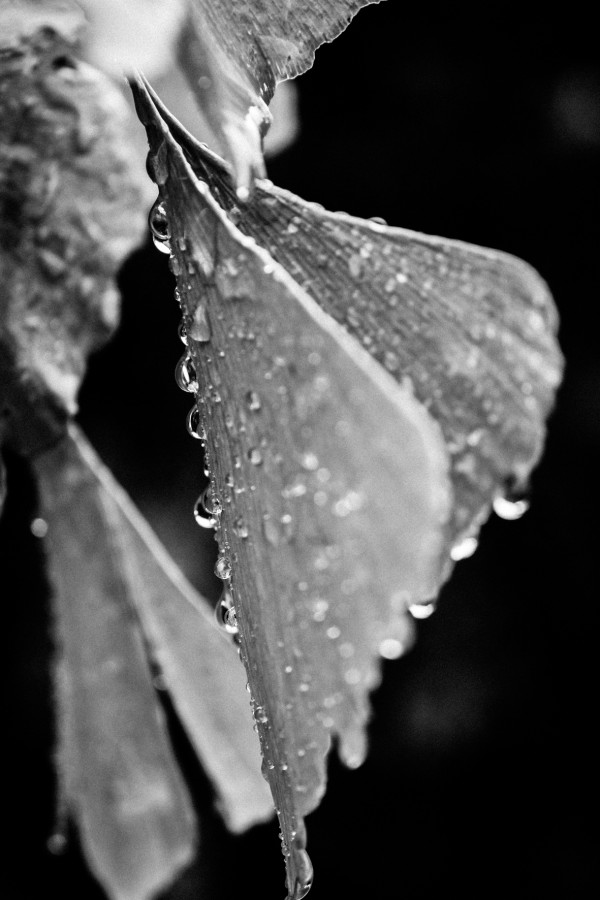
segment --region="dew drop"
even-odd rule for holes
[[[178,330],[178,335],[182,343],[187,346],[188,340],[187,335],[187,331],[183,320],[179,323]]]
[[[45,519],[39,517],[35,517],[32,521],[30,525],[30,530],[33,536],[40,538],[44,538],[48,532],[48,524]]]
[[[341,630],[336,626],[330,626],[326,631],[327,637],[331,640],[336,640],[341,635]]]
[[[203,440],[205,439],[205,433],[201,421],[200,411],[195,404],[190,410],[187,416],[186,427],[189,434],[196,439]]]
[[[232,527],[234,534],[238,537],[242,539],[248,538],[249,532],[247,527],[242,517],[237,517],[234,521]]]
[[[201,343],[205,343],[211,340],[212,331],[206,307],[203,303],[199,303],[195,308],[189,332],[189,338]]]
[[[260,449],[256,448],[252,448],[247,451],[247,456],[251,464],[255,466],[260,466],[263,462],[263,458]]]
[[[207,529],[213,529],[217,524],[217,518],[206,509],[205,503],[207,494],[205,489],[200,495],[195,503],[193,512],[196,523],[201,527]]]
[[[390,660],[394,660],[400,657],[405,649],[402,642],[394,638],[386,638],[379,644],[379,654],[384,658]]]
[[[246,393],[245,397],[245,401],[247,406],[250,411],[254,412],[258,412],[261,408],[261,401],[259,396],[256,391],[251,390]]]
[[[307,452],[302,455],[300,462],[303,468],[308,471],[316,471],[319,467],[319,461],[317,456],[312,452]]]
[[[224,590],[222,595],[215,608],[215,613],[218,623],[228,634],[237,635],[239,631],[232,593],[228,590]]]
[[[165,206],[158,198],[150,210],[148,221],[154,244],[159,251],[169,255],[171,251],[169,242],[170,238],[170,231]]]
[[[453,546],[450,552],[451,559],[454,561],[459,561],[468,558],[474,554],[477,548],[478,544],[477,538],[470,536],[463,539]]]
[[[410,614],[416,619],[424,619],[430,617],[434,612],[436,607],[434,603],[430,603],[426,604],[412,604],[409,608]]]
[[[499,496],[494,499],[493,506],[494,512],[501,518],[507,521],[514,521],[519,519],[529,510],[529,501],[523,499],[511,500],[505,497]]]
[[[214,570],[216,576],[222,580],[226,581],[230,579],[232,574],[232,565],[229,556],[224,553],[217,559]]]
[[[179,360],[175,369],[175,380],[177,385],[183,392],[194,393],[198,391],[199,387],[197,376],[193,362],[187,354],[184,354]]]

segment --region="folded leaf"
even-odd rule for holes
[[[78,823],[86,859],[112,898],[146,898],[168,883],[194,853],[193,815],[167,737],[148,662],[148,648],[192,742],[215,787],[220,810],[231,830],[240,831],[273,815],[273,804],[261,774],[257,739],[252,729],[242,668],[231,644],[217,628],[206,604],[188,584],[123,490],[118,486],[78,429],[71,425],[68,437],[56,448],[34,459],[41,497],[41,512],[48,524],[49,568],[55,588],[54,603],[59,654],[56,691],[59,714],[58,763],[65,803]]]
[[[263,766],[280,816],[290,898],[303,897],[311,878],[303,816],[317,805],[325,787],[324,757],[336,733],[342,758],[353,767],[364,759],[368,689],[378,682],[380,656],[400,656],[410,629],[408,608],[431,597],[439,582],[451,495],[447,473],[448,462],[440,430],[423,406],[312,300],[265,251],[237,230],[193,172],[141,85],[137,101],[147,124],[161,192],[169,220],[173,270],[177,278],[190,357],[187,362],[200,386],[188,427],[204,441],[211,478],[211,499],[220,549],[216,570],[232,594],[242,657],[246,666],[263,754]],[[151,220],[165,239],[163,211],[157,208]]]
[[[58,652],[55,692],[58,709],[58,739],[57,758],[63,802],[77,822],[83,850],[92,871],[113,900],[146,900],[166,885],[194,855],[195,831],[192,809],[170,747],[165,724],[154,689],[141,632],[131,606],[127,566],[103,494],[72,440],[67,437],[59,445],[35,458],[35,469],[39,482],[41,512],[48,525],[49,573],[54,589],[55,630]]]
[[[312,66],[316,49],[324,42],[331,41],[343,31],[360,8],[378,0],[329,0],[319,3],[309,0],[238,0],[234,3],[223,0],[189,0],[190,17],[181,34],[180,61],[212,128],[223,143],[229,160],[233,163],[238,191],[242,197],[247,197],[254,175],[264,174],[261,140],[271,121],[267,106],[273,95],[277,82],[298,76]]]
[[[292,274],[295,280],[402,384],[410,384],[416,396],[441,425],[451,459],[451,473],[455,498],[450,526],[451,544],[458,544],[484,521],[495,498],[526,485],[529,474],[541,455],[546,423],[562,373],[562,357],[556,338],[557,314],[546,284],[528,264],[505,253],[329,212],[265,181],[258,181],[249,203],[239,206],[230,176],[222,161],[190,136],[158,102],[160,110],[197,175],[207,181],[215,198],[244,234],[252,237]]]
[[[49,444],[63,431],[67,414],[76,411],[76,397],[89,353],[107,340],[118,320],[118,297],[113,281],[116,271],[143,233],[142,174],[135,170],[136,157],[124,137],[127,106],[111,80],[75,59],[82,16],[74,5],[13,2],[0,7],[0,275],[0,408],[10,419],[7,438],[27,453]]]
[[[161,673],[161,678],[205,770],[210,777],[217,795],[218,806],[230,831],[239,832],[273,815],[273,805],[266,783],[261,776],[258,738],[253,731],[243,671],[231,642],[215,623],[215,618],[206,601],[190,585],[134,505],[78,429],[71,426],[70,433],[83,464],[87,466],[103,504],[107,526],[113,534],[121,552],[129,602],[135,608],[151,654]]]

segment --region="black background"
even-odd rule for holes
[[[371,896],[429,900],[454,892],[464,898],[588,898],[598,889],[595,774],[596,656],[598,452],[600,442],[598,320],[598,178],[600,150],[600,71],[596,30],[575,5],[527,23],[509,6],[480,8],[476,18],[447,5],[443,11],[391,1],[363,11],[338,41],[318,51],[315,67],[298,81],[302,133],[293,147],[270,163],[270,178],[304,197],[361,216],[383,216],[392,224],[508,250],[534,264],[550,284],[562,316],[561,341],[567,360],[566,376],[550,426],[546,454],[533,479],[533,508],[520,522],[489,521],[475,557],[458,565],[434,617],[420,624],[417,646],[405,659],[385,665],[384,683],[374,696],[370,754],[363,768],[349,773],[332,759],[329,788],[320,809],[308,818],[309,850],[316,870],[311,900]],[[202,459],[183,427],[189,401],[176,388],[171,374],[181,348],[176,335],[177,312],[165,259],[148,246],[127,264],[121,279],[125,297],[122,328],[114,342],[93,361],[81,398],[81,423],[199,589],[215,600],[210,541],[195,527],[189,510],[202,484]],[[103,897],[74,849],[56,858],[44,849],[53,819],[52,720],[49,690],[49,622],[40,546],[28,531],[36,500],[24,464],[12,458],[8,508],[1,527],[7,654],[8,695],[5,707],[6,795],[3,816],[9,830],[8,897],[54,896],[93,899]],[[275,823],[233,839],[210,809],[210,787],[181,739],[177,740],[200,811],[202,838],[199,860],[167,895],[168,900],[284,897],[283,867]]]

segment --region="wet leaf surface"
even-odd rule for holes
[[[59,446],[35,459],[43,516],[48,526],[49,571],[55,588],[54,604],[59,655],[56,691],[59,714],[59,767],[65,804],[77,822],[87,860],[112,898],[146,898],[171,881],[179,869],[193,857],[195,841],[192,810],[168,740],[148,658],[152,658],[193,745],[215,788],[219,809],[231,830],[240,831],[273,815],[273,803],[261,774],[257,739],[252,730],[242,667],[228,638],[218,630],[205,602],[187,583],[154,534],[79,431],[71,425],[68,436]]]
[[[64,428],[66,416],[76,410],[76,397],[89,353],[109,339],[119,316],[118,298],[113,281],[116,271],[143,234],[142,174],[134,169],[135,157],[123,135],[128,109],[111,80],[75,59],[82,16],[69,5],[10,3],[0,8],[0,115],[3,125],[0,140],[0,363],[2,415],[11,419],[5,429],[16,446],[28,452],[50,444]]]
[[[223,143],[227,157],[233,163],[238,190],[245,197],[252,185],[253,175],[265,174],[260,141],[270,122],[268,107],[278,81],[295,77],[313,66],[315,51],[321,44],[338,37],[361,7],[380,0],[335,0],[317,3],[306,0],[259,0],[231,3],[226,0],[190,0],[190,17],[181,34],[180,62],[215,133]]]
[[[454,502],[449,534],[453,545],[474,534],[495,501],[499,512],[508,518],[519,513],[523,505],[511,508],[511,495],[517,499],[544,447],[545,424],[562,374],[562,356],[556,338],[557,314],[546,284],[528,264],[505,253],[327,211],[265,181],[258,181],[250,202],[240,206],[229,174],[220,160],[190,136],[161,109],[197,175],[207,180],[216,199],[239,229],[267,250],[321,307],[361,342],[371,355],[402,384],[410,384],[416,396],[441,426],[450,455]]]
[[[399,385],[369,354],[311,299],[267,253],[237,230],[194,174],[149,101],[141,92],[137,98],[148,124],[156,176],[169,219],[158,205],[151,218],[157,238],[172,249],[171,267],[177,278],[189,356],[182,385],[199,389],[188,422],[189,430],[204,442],[212,483],[206,505],[214,517],[220,549],[216,570],[229,590],[263,753],[263,767],[279,812],[290,897],[303,897],[312,878],[303,817],[317,805],[325,787],[325,756],[335,734],[345,763],[358,767],[366,752],[367,693],[379,680],[379,658],[400,656],[410,638],[409,606],[429,599],[437,590],[443,561],[444,531],[450,511],[448,460],[439,428],[407,386]]]

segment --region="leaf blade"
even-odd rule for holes
[[[131,603],[136,609],[151,655],[159,667],[166,688],[203,766],[211,778],[218,797],[218,807],[230,830],[238,833],[273,816],[273,808],[268,789],[261,775],[258,741],[252,729],[243,669],[229,640],[216,626],[207,602],[192,588],[129,498],[97,456],[81,432],[71,425],[70,434],[103,496],[103,502],[122,552]]]
[[[170,217],[171,241],[189,347],[203,389],[197,400],[213,493],[222,509],[217,532],[221,550],[221,574],[227,579],[230,567],[243,656],[251,686],[264,763],[282,825],[290,898],[302,897],[311,878],[303,816],[317,805],[324,789],[324,759],[334,732],[340,734],[342,754],[348,763],[359,765],[365,753],[364,726],[368,713],[366,693],[377,681],[383,641],[390,641],[401,653],[409,628],[408,606],[429,598],[440,582],[445,525],[450,503],[446,454],[439,430],[426,411],[310,298],[268,254],[234,227],[195,176],[141,87],[137,99],[149,132],[152,151],[160,158],[160,189]]]
[[[42,512],[48,524],[49,574],[55,587],[54,610],[59,655],[55,682],[58,708],[58,749],[59,781],[66,806],[76,819],[86,859],[95,875],[114,900],[144,900],[169,883],[179,870],[192,859],[195,841],[194,818],[183,782],[172,757],[165,726],[153,688],[142,638],[129,606],[120,551],[106,519],[102,498],[71,440],[67,438],[56,447],[36,458],[35,468],[40,490]]]

